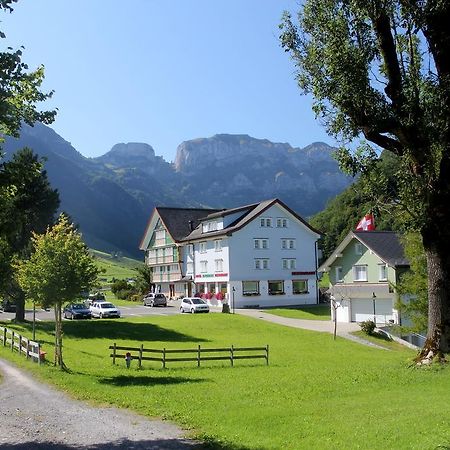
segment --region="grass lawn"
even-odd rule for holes
[[[339,338],[334,342],[331,335],[279,326],[243,316],[217,314],[136,318],[131,320],[64,322],[66,362],[73,372],[63,373],[49,365],[40,367],[0,347],[0,355],[46,379],[78,398],[132,409],[146,415],[171,419],[189,429],[192,435],[208,440],[213,448],[241,450],[250,449],[351,449],[355,448],[416,449],[448,448],[450,444],[450,373],[448,368],[411,368],[410,362],[414,352],[405,348],[388,351],[372,348]],[[143,370],[137,370],[135,362],[128,371],[123,361],[112,367],[108,348],[113,342],[136,345],[142,341],[151,347],[188,348],[195,346],[270,345],[270,365],[253,361],[238,361],[233,369],[223,362],[213,362],[199,369],[190,362],[164,370],[156,363],[143,363]],[[39,322],[38,338],[45,342],[45,346],[51,354],[51,323]]]
[[[264,310],[264,312],[284,317],[299,319],[316,320],[331,320],[330,305],[310,305],[312,306],[299,307],[295,307],[277,308]]]

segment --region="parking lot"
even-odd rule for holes
[[[180,301],[169,301],[168,306],[166,307],[147,307],[140,304],[125,306],[119,306],[122,317],[134,317],[154,315],[164,316],[167,315],[180,314],[179,308],[180,304]],[[36,320],[41,321],[54,319],[54,312],[52,308],[48,310],[36,309]],[[15,317],[15,313],[9,312],[4,312],[0,310],[0,320],[10,320]],[[27,308],[25,316],[26,320],[33,321],[33,310]]]

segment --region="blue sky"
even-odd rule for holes
[[[0,14],[0,28],[7,33],[7,40],[1,40],[1,45],[25,46],[24,60],[32,68],[44,63],[46,72],[45,89],[55,89],[54,98],[49,105],[60,109],[53,128],[85,156],[98,156],[105,153],[117,142],[147,142],[168,161],[174,160],[177,147],[182,141],[221,133],[244,134],[302,147],[316,141],[333,142],[315,119],[311,109],[311,100],[301,95],[295,81],[293,64],[281,48],[278,39],[278,26],[283,10],[297,11],[298,0],[36,0],[18,0],[13,14]]]

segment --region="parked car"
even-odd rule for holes
[[[146,306],[162,306],[167,307],[167,299],[165,295],[161,293],[150,293],[143,297],[143,305]]]
[[[104,318],[115,317],[120,317],[121,313],[119,309],[111,303],[102,301],[96,301],[91,304],[90,309],[92,317]]]
[[[207,303],[203,300],[199,298],[195,297],[184,297],[181,302],[180,309],[181,313],[188,312],[193,313],[191,314],[203,312],[208,313],[209,311],[209,307]]]
[[[92,316],[90,309],[84,304],[82,303],[73,303],[65,306],[63,313],[64,318],[77,319],[90,319]]]
[[[16,305],[15,303],[5,299],[6,300],[4,300],[0,302],[0,309],[4,311],[5,312],[16,312]]]
[[[105,295],[104,294],[99,292],[94,292],[96,293],[90,293],[85,303],[88,305],[92,305],[91,304],[96,301],[98,302],[102,301],[106,301]]]

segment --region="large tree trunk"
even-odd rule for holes
[[[441,203],[441,207],[430,211],[428,222],[421,232],[427,260],[428,284],[428,329],[426,342],[417,359],[417,363],[428,364],[434,360],[445,361],[445,353],[450,353],[450,254],[449,250],[450,236],[450,209],[445,203]]]

